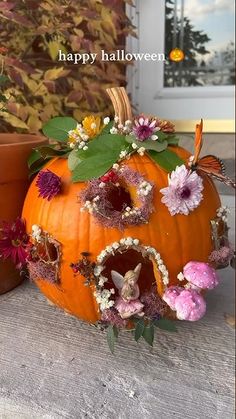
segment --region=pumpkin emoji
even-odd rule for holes
[[[205,313],[205,301],[201,294],[201,287],[192,286],[191,278],[184,277],[184,267],[191,261],[201,261],[201,276],[206,269],[209,276],[208,283],[217,283],[213,267],[209,268],[209,257],[214,249],[211,220],[216,219],[220,206],[220,199],[211,178],[205,173],[199,174],[189,153],[177,145],[178,140],[170,122],[143,115],[133,118],[128,97],[124,88],[112,88],[107,91],[114,105],[115,117],[111,122],[107,116],[102,122],[91,116],[86,118],[86,125],[78,123],[71,118],[55,118],[44,126],[44,134],[58,140],[58,148],[37,150],[43,157],[53,157],[41,170],[31,184],[24,205],[23,214],[31,240],[31,246],[28,262],[30,277],[34,280],[45,296],[59,307],[85,321],[102,325],[108,329],[111,345],[121,327],[130,327],[131,323],[136,325],[136,341],[142,336],[152,345],[154,325],[171,328],[169,319],[177,316],[182,319],[196,320]],[[89,129],[97,134],[91,138],[86,130],[90,120]],[[202,133],[198,126],[197,141]],[[222,210],[217,219],[222,221]],[[186,300],[188,312],[184,311]]]
[[[179,62],[184,60],[185,56],[184,52],[180,49],[179,48],[175,48],[172,50],[171,51],[169,55],[170,60],[175,62]]]

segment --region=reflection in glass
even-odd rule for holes
[[[165,51],[167,56],[169,56],[170,51],[177,47],[184,51],[185,55],[185,59],[180,62],[166,61],[164,75],[164,87],[171,87],[198,86],[210,86],[231,85],[235,84],[234,63],[234,0],[222,0],[217,2],[213,0],[166,0],[165,37]]]

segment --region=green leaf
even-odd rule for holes
[[[134,336],[136,342],[140,339],[143,334],[143,333],[145,326],[144,321],[145,320],[141,319],[136,323],[135,329]]]
[[[151,346],[153,346],[154,334],[154,327],[152,323],[150,325],[146,326],[145,327],[143,331],[143,334],[142,335],[146,342]]]
[[[101,137],[101,135],[110,134],[110,129],[113,127],[114,121],[110,121],[107,125],[106,124],[100,134]]]
[[[50,161],[50,158],[45,159],[41,158],[39,159],[30,167],[29,176],[30,177],[31,177],[39,172],[46,164],[46,163]]]
[[[168,319],[162,318],[158,320],[156,320],[154,321],[154,325],[159,328],[163,330],[166,330],[172,332],[177,332],[177,330],[176,326],[174,322]]]
[[[117,326],[109,325],[107,329],[107,339],[108,345],[110,349],[111,353],[114,353],[115,343],[117,339],[118,335],[118,329],[115,327]]]
[[[179,138],[174,135],[168,135],[167,142],[168,140],[168,145],[178,145],[179,143]]]
[[[68,153],[68,149],[64,148],[65,149],[56,149],[55,146],[51,145],[52,146],[43,146],[37,149],[37,150],[44,159],[50,157],[63,156]]]
[[[164,132],[160,130],[160,131],[155,132],[155,135],[159,136],[158,137],[158,141],[162,142],[163,141],[168,139],[169,134]]]
[[[85,160],[81,161],[73,171],[72,180],[73,182],[77,182],[79,181],[81,182],[90,180],[93,178],[98,178],[107,172],[117,160],[115,156],[107,158],[106,155],[104,159],[101,155],[98,156],[94,156]]]
[[[55,156],[63,157],[67,154],[68,150],[69,149],[55,149],[56,145],[49,145],[47,146],[42,146],[38,148],[33,150],[28,160],[28,166],[29,168],[36,167],[38,163],[39,165],[45,161],[49,161],[52,157],[57,157]]]
[[[68,167],[70,171],[73,171],[76,167],[81,162],[81,158],[79,156],[78,150],[73,150],[69,153],[68,158]]]
[[[134,137],[129,135],[130,136],[126,136],[126,141],[130,144],[135,143],[140,149],[140,147],[144,147],[147,150],[155,150],[156,152],[160,152],[166,149],[168,145],[167,141],[165,140],[164,139],[161,143],[157,140],[153,141],[154,140],[146,140],[141,142],[139,141]]]
[[[77,121],[74,119],[70,117],[55,117],[49,121],[44,125],[42,130],[45,136],[46,136],[55,140],[65,142],[68,138],[68,131],[75,129],[77,125]]]
[[[107,135],[97,137],[96,139],[89,143],[88,150],[79,152],[79,157],[81,160],[73,171],[72,180],[74,182],[81,181],[85,181],[89,180],[93,178],[98,178],[108,171],[112,166],[118,159],[121,151],[126,146],[125,138],[124,136],[107,134]]]
[[[31,153],[28,159],[28,168],[31,168],[33,164],[37,161],[41,159],[41,155],[38,150],[34,149]]]
[[[150,157],[160,166],[165,170],[168,172],[174,171],[176,167],[181,165],[185,163],[184,162],[181,158],[177,156],[177,154],[172,151],[168,149],[158,153],[154,151],[150,150],[149,153]]]

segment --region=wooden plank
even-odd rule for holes
[[[116,346],[114,357],[109,351],[104,333],[91,326],[63,313],[60,309],[48,304],[44,297],[33,284],[27,283],[0,298],[0,419],[58,419],[62,418],[122,419],[234,419],[234,330],[225,322],[224,313],[234,313],[234,271],[230,268],[219,271],[222,280],[220,286],[207,294],[208,313],[199,323],[178,322],[178,333],[169,333],[161,330],[156,332],[154,349],[150,348],[143,342],[136,344],[128,332],[123,332]],[[223,202],[232,206],[232,198],[226,197]]]

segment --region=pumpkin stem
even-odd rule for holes
[[[124,125],[125,121],[128,120],[132,120],[132,111],[129,99],[126,91],[124,87],[112,87],[114,88],[110,88],[106,89],[107,92],[112,102],[114,109],[115,115],[118,116],[120,124]]]

